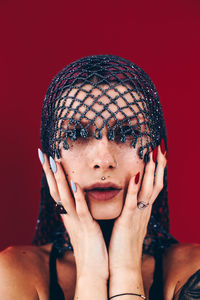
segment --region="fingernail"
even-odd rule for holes
[[[165,146],[164,139],[161,140],[161,146],[160,144],[162,154],[166,153],[165,152]]]
[[[53,158],[50,156],[50,165],[51,169],[53,172],[54,173],[58,172],[57,171],[57,167],[55,162]]]
[[[156,147],[153,151],[153,158],[154,164],[156,162],[157,158],[158,148]]]
[[[76,185],[71,179],[71,186],[74,193],[76,193],[77,190]]]
[[[135,183],[137,184],[139,181],[140,173],[139,171],[135,177]]]
[[[42,151],[38,148],[38,153],[39,159],[42,165],[44,164],[45,159]]]

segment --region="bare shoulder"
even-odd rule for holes
[[[192,243],[194,244],[183,244],[175,244],[168,248],[165,253],[163,257],[163,270],[164,290],[165,300],[177,299],[180,291],[182,287],[187,281],[196,271],[200,269],[200,244]]]
[[[47,255],[50,253],[52,244],[47,244],[49,245],[39,246],[30,245],[18,246],[12,246],[7,248],[1,252],[0,253],[0,259],[5,258],[14,260],[18,258],[21,258],[23,262],[28,262],[30,258],[33,259],[39,259],[44,258],[47,253]]]
[[[40,246],[41,247],[35,246],[17,246],[9,247],[0,253],[0,268],[5,267],[9,272],[10,268],[13,271],[20,271],[21,274],[25,274],[25,275],[29,276],[33,275],[31,271],[41,272],[39,271],[47,264],[48,264],[50,249],[51,245],[49,244],[50,245]]]
[[[10,247],[6,249],[0,253],[0,279],[1,283],[0,292],[0,299],[18,299],[18,297],[21,299],[39,299],[38,291],[43,291],[45,286],[48,286],[48,264],[50,247],[47,245],[42,247],[32,246],[20,246]],[[43,271],[46,269],[46,272]]]

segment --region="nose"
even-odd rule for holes
[[[104,170],[113,169],[117,167],[117,162],[116,162],[114,154],[116,154],[110,141],[108,141],[107,137],[102,137],[102,139],[100,140],[95,140],[94,138],[94,142],[92,148],[92,153],[90,153],[90,167],[94,169],[100,169]]]

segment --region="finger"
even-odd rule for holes
[[[140,192],[138,198],[138,202],[150,203],[149,202],[152,196],[154,184],[154,178],[155,164],[153,160],[153,155],[152,151],[149,155],[150,159],[148,163],[146,165],[143,177],[143,179]]]
[[[45,173],[49,189],[51,197],[57,202],[60,200],[60,197],[56,181],[53,173],[51,169],[50,168],[49,162],[48,158],[46,154],[43,154],[45,159],[44,160],[43,169]]]
[[[81,221],[86,225],[88,225],[92,223],[90,222],[94,220],[93,219],[88,208],[88,206],[86,202],[84,193],[79,184],[75,183],[72,183],[74,199],[75,199],[76,209],[77,214],[80,220]]]
[[[166,151],[164,156],[161,150],[160,144],[158,147],[157,161],[157,165],[155,177],[155,181],[152,196],[150,202],[153,203],[163,188],[164,184],[164,172],[166,165],[167,161],[166,156]]]
[[[129,182],[128,189],[122,214],[125,218],[131,214],[132,215],[135,210],[137,206],[137,196],[139,188],[139,184],[136,184],[135,181],[135,177],[137,176],[135,176],[131,178]]]
[[[55,162],[57,171],[54,174],[58,189],[60,197],[61,202],[68,214],[72,214],[75,213],[75,203],[70,190],[68,182],[67,182],[65,174],[61,165],[58,161]]]

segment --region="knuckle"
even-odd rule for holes
[[[56,173],[58,177],[57,178],[58,181],[62,184],[66,184],[66,179],[63,173],[59,172]]]
[[[132,213],[135,212],[135,211],[137,207],[137,203],[133,203],[135,204],[129,205],[131,204],[127,205],[127,210]]]
[[[163,189],[164,185],[163,181],[162,183],[161,181],[160,187],[161,191]]]
[[[160,190],[162,190],[164,185],[163,182],[164,181],[159,181],[157,185],[157,188]]]
[[[141,200],[139,201],[145,201],[145,202],[151,198],[152,197],[153,189],[154,188],[146,188],[142,190],[141,191],[140,198]]]
[[[150,191],[146,193],[145,200],[150,200],[152,195],[152,191],[151,193]]]
[[[77,208],[77,213],[80,218],[84,219],[87,215],[85,211],[83,209],[79,208],[78,210]]]
[[[154,170],[155,166],[155,163],[153,161],[153,160],[149,162],[149,170],[152,170],[150,171]]]
[[[156,191],[159,192],[162,190],[164,186],[162,182],[158,182],[155,186]]]
[[[63,178],[59,173],[58,171],[55,175],[56,182],[58,186],[61,186],[65,184],[65,182]]]
[[[149,202],[152,196],[152,194],[148,194],[146,198],[147,202]]]
[[[165,157],[161,157],[160,161],[160,165],[164,168],[166,164],[167,161]]]
[[[57,197],[57,191],[54,189],[50,189],[50,194],[53,199],[56,199]]]
[[[61,181],[60,171],[59,173],[58,171],[54,174],[56,181]]]
[[[163,169],[164,169],[166,165],[166,161],[163,161],[162,164]]]

